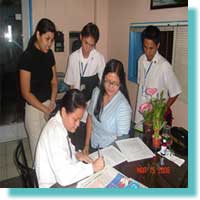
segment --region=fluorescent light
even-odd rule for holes
[[[10,25],[8,25],[8,32],[6,33],[4,33],[4,37],[9,40],[8,41],[8,42],[12,42],[12,26]]]

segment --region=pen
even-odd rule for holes
[[[98,159],[100,156],[100,148],[98,144]]]

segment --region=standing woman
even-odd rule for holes
[[[95,88],[88,109],[88,114],[86,128],[86,138],[85,142],[84,153],[88,154],[90,149],[90,152],[96,151],[99,148],[103,148],[112,144],[117,140],[127,137],[130,129],[131,117],[132,110],[131,107],[127,89],[125,79],[125,74],[123,65],[119,60],[113,59],[107,63],[103,73],[102,80],[99,88]]]
[[[20,59],[19,65],[20,73],[20,82],[21,92],[23,97],[26,101],[25,110],[25,126],[29,139],[30,146],[33,160],[34,159],[35,151],[38,140],[41,132],[46,122],[45,118],[54,110],[57,93],[57,83],[56,72],[55,59],[52,50],[50,49],[54,40],[56,29],[55,24],[48,19],[44,18],[39,21],[36,27],[35,34],[31,37],[27,48]]]

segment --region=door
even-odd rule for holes
[[[19,57],[23,51],[22,28],[21,0],[0,0],[0,125],[8,124],[22,120],[24,115],[24,104],[20,94],[19,86],[18,71],[18,67],[17,65]]]

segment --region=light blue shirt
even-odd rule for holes
[[[98,148],[98,146],[102,148],[112,144],[113,142],[117,140],[117,138],[123,135],[127,135],[129,131],[130,127],[131,119],[131,115],[132,111],[130,106],[127,100],[123,94],[119,91],[118,91],[108,104],[103,108],[103,112],[101,113],[100,118],[101,121],[98,121],[94,115],[94,110],[96,106],[97,99],[100,91],[99,88],[94,88],[92,98],[88,108],[88,113],[91,115],[92,119],[92,129],[91,140],[91,144],[93,148]]]

